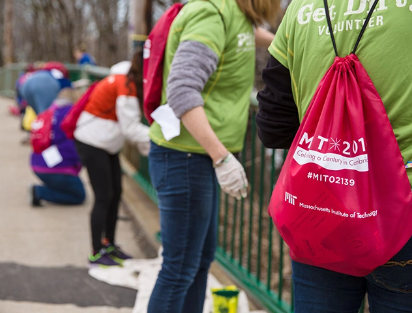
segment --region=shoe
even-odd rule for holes
[[[20,142],[21,145],[29,145],[31,144],[30,139],[30,137],[29,136],[25,136],[25,138],[23,138]]]
[[[29,188],[29,200],[32,207],[40,207],[41,205],[40,199],[37,198],[35,192],[35,185],[30,185]]]
[[[19,116],[21,115],[21,111],[19,107],[18,109],[18,107],[13,105],[14,106],[9,106],[9,110],[10,114],[14,115],[15,116]]]
[[[89,268],[96,267],[102,267],[104,268],[114,266],[121,266],[121,264],[112,259],[106,249],[101,249],[98,254],[93,255],[89,255]]]
[[[132,259],[132,257],[128,255],[121,250],[119,246],[110,244],[107,244],[106,246],[106,250],[110,258],[116,262],[122,264],[123,262],[124,261],[128,259]]]

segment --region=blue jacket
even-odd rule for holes
[[[84,65],[85,64],[96,65],[96,63],[94,57],[87,53],[83,53],[82,57],[81,58],[78,62],[78,64]]]

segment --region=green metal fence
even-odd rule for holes
[[[257,111],[256,101],[252,97],[249,117],[249,121],[244,148],[240,155],[241,162],[245,169],[249,183],[248,197],[239,201],[221,193],[220,202],[218,245],[216,258],[224,267],[234,277],[261,303],[271,312],[293,312],[293,299],[291,273],[291,265],[287,247],[279,235],[266,211],[272,191],[282,165],[285,151],[277,151],[265,148],[258,139],[255,118]]]
[[[287,246],[280,237],[266,211],[272,191],[277,179],[286,151],[277,151],[265,148],[258,139],[255,118],[257,110],[257,102],[252,95],[248,126],[244,148],[239,157],[246,171],[249,183],[248,197],[239,201],[222,193],[220,197],[220,205],[218,239],[218,246],[216,254],[216,259],[236,281],[270,312],[288,313],[293,312],[293,297],[291,272],[291,264]],[[123,151],[123,155],[136,171],[132,176],[139,185],[143,188],[153,201],[157,202],[156,193],[151,184],[147,158],[140,156],[134,145],[126,145]],[[15,80],[25,65],[20,64],[0,69],[0,94],[12,95]],[[109,72],[107,68],[103,68],[87,66],[68,65],[72,79],[87,78],[93,80],[105,77]]]
[[[25,68],[25,64],[13,64],[6,67],[4,67],[0,68],[0,95],[10,97],[14,97],[15,91],[15,83],[18,77],[20,72]]]
[[[22,71],[26,68],[27,64],[23,63],[19,63],[17,64],[13,64],[0,68],[0,95],[8,97],[15,97],[15,84],[17,79]],[[70,79],[73,81],[78,80],[82,78],[87,78],[93,81],[97,79],[101,79],[109,74],[109,69],[104,67],[100,67],[87,65],[83,66],[72,64],[65,64],[69,71]]]

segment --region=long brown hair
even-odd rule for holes
[[[279,10],[280,6],[280,0],[236,0],[238,5],[242,11],[248,18],[253,24],[257,26],[263,24],[264,20],[270,24],[274,23],[274,20]]]
[[[127,74],[127,78],[126,85],[129,89],[131,95],[132,89],[131,84],[134,84],[136,88],[137,93],[137,97],[139,101],[139,105],[142,113],[143,111],[143,85],[142,87],[143,79],[143,63],[142,52],[138,50],[134,54],[131,61],[131,66],[129,71]]]

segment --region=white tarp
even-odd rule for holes
[[[160,269],[162,261],[161,257],[153,259],[134,259],[125,261],[123,267],[98,268],[91,268],[89,271],[89,275],[98,280],[113,285],[131,288],[137,290],[138,290],[135,303],[133,310],[133,313],[147,313],[147,306]],[[211,288],[223,287],[218,280],[211,274],[208,275],[208,284],[206,298],[203,313],[212,313],[213,309],[213,301],[211,292]],[[241,291],[239,295],[238,304],[238,309],[237,313],[266,313],[262,311],[250,312],[248,300],[245,292]]]

